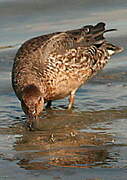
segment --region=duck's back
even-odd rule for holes
[[[50,100],[63,98],[68,95],[74,90],[78,89],[78,88],[94,74],[99,70],[103,68],[110,56],[109,55],[107,49],[107,43],[102,35],[105,31],[104,27],[104,23],[100,23],[95,26],[86,26],[80,29],[71,31],[55,33],[34,38],[24,43],[19,50],[16,55],[13,67],[12,80],[13,87],[19,99],[21,99],[23,88],[30,84],[33,84],[38,87],[43,94],[45,100]]]

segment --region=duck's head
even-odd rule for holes
[[[22,93],[22,99],[21,104],[22,108],[26,115],[30,118],[37,118],[42,111],[44,106],[44,100],[42,96],[42,94],[39,89],[40,88],[38,88],[34,85],[30,85],[26,87],[25,87]]]

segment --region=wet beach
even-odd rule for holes
[[[22,0],[0,0],[0,20],[1,24],[0,35],[0,122],[0,179],[18,179],[57,180],[108,180],[126,180],[127,172],[127,90],[127,49],[126,45],[127,41],[127,24],[126,19],[127,17],[126,0],[119,1],[117,0],[113,1],[109,0],[105,1],[95,0],[96,1],[88,0],[67,1],[49,0],[45,1],[37,0],[38,1],[30,0],[26,1]],[[30,132],[26,127],[26,118],[20,106],[20,103],[15,95],[11,86],[11,71],[14,57],[21,44],[27,40],[33,37],[52,32],[78,28],[88,24],[95,24],[102,21],[106,22],[108,28],[116,28],[118,31],[105,34],[110,42],[123,47],[125,51],[112,57],[108,64],[102,71],[80,88],[76,94],[76,99],[74,108],[70,111],[66,110],[68,102],[67,98],[53,102],[53,109],[44,111],[38,121],[34,123],[34,129]]]

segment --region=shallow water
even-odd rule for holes
[[[44,179],[48,180],[52,179],[83,180],[125,180],[127,175],[127,122],[127,63],[126,59],[127,55],[126,46],[127,38],[126,34],[127,24],[126,19],[127,17],[126,0],[116,1],[107,0],[105,3],[99,0],[94,1],[90,0],[67,1],[49,0],[45,1],[37,0],[20,1],[12,0],[0,0],[0,18],[1,24],[0,35],[1,39],[0,44],[0,131],[0,179]],[[21,43],[32,37],[50,32],[76,28],[83,25],[99,22],[100,21],[106,21],[109,28],[117,28],[118,31],[107,35],[110,41],[123,46],[125,50],[121,54],[114,56],[104,70],[86,84],[79,89],[76,95],[75,108],[71,111],[67,111],[65,108],[68,102],[66,99],[53,102],[53,109],[45,111],[37,122],[33,122],[33,130],[29,131],[26,127],[26,119],[21,109],[20,104],[15,95],[11,87],[11,70],[14,57],[17,50]]]

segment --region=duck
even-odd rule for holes
[[[72,108],[74,103],[76,91],[99,71],[103,69],[108,62],[112,55],[122,52],[123,48],[115,45],[107,41],[104,35],[107,32],[116,31],[116,29],[105,29],[105,22],[100,22],[95,25],[87,25],[77,29],[60,32],[56,32],[35,37],[23,43],[17,52],[14,61],[12,69],[12,86],[16,95],[20,101],[22,109],[26,115],[30,118],[37,118],[43,111],[47,102],[47,107],[50,107],[53,100],[63,99],[69,95],[69,100],[68,109]]]

